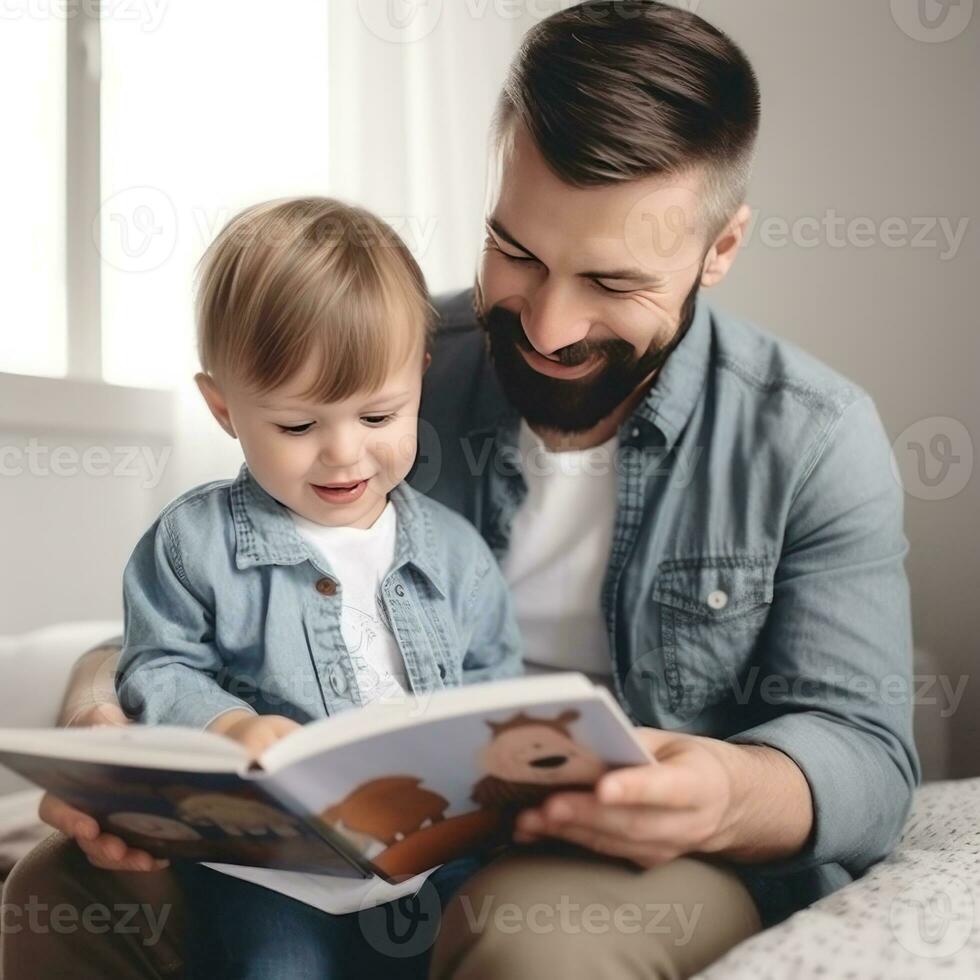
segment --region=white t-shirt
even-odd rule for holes
[[[394,505],[389,501],[381,515],[369,529],[322,526],[290,511],[299,535],[325,556],[341,587],[341,631],[353,665],[364,702],[401,699],[409,688],[403,659],[380,604],[379,585],[392,566],[395,551],[397,520]],[[417,891],[431,872],[423,873],[396,885],[389,885],[379,880],[343,879],[310,873],[222,864],[211,864],[215,869],[287,895],[332,914],[342,914],[384,903]]]
[[[550,453],[541,440],[522,419],[519,436],[520,461],[528,492],[513,521],[508,552],[503,562],[503,573],[513,595],[516,615],[525,647],[525,667],[529,674],[561,669],[581,671],[606,684],[611,684],[612,662],[600,597],[611,548],[617,505],[617,480],[616,465],[617,436],[591,449]]]
[[[368,703],[387,698],[398,698],[407,692],[408,684],[404,662],[381,605],[379,586],[392,565],[395,551],[397,518],[394,506],[390,500],[371,528],[337,527],[321,525],[289,511],[300,536],[326,559],[341,585],[341,630],[364,702]]]

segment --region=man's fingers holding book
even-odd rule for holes
[[[96,820],[51,794],[45,794],[39,807],[39,815],[42,820],[69,837],[75,840],[93,865],[108,870],[123,870],[144,871],[157,870],[167,866],[168,862],[156,859],[144,851],[130,848],[117,836],[102,833]]]
[[[95,819],[69,805],[56,796],[47,793],[42,797],[39,807],[38,814],[41,820],[75,840],[94,840],[99,834],[99,827]]]
[[[118,837],[108,834],[100,834],[95,840],[84,839],[77,841],[92,865],[106,870],[119,871],[152,871],[166,867],[168,862],[155,859],[147,852],[129,847]]]

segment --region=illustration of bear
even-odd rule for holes
[[[522,712],[503,722],[486,722],[492,733],[491,742],[480,752],[479,761],[487,775],[474,785],[471,799],[481,807],[501,811],[511,816],[523,808],[537,806],[549,795],[559,790],[590,789],[610,767],[590,749],[577,743],[568,728],[580,716],[578,711],[570,708],[553,719],[534,718]]]
[[[368,857],[425,827],[443,820],[449,803],[443,796],[421,786],[421,778],[402,775],[392,775],[373,779],[359,785],[342,800],[322,811],[321,818],[335,827],[356,843]]]
[[[412,874],[468,854],[491,851],[510,842],[513,820],[521,809],[539,804],[547,795],[560,790],[589,789],[611,767],[589,748],[576,742],[569,728],[580,715],[577,710],[566,710],[554,718],[536,718],[521,711],[504,722],[486,722],[492,733],[490,742],[478,752],[478,765],[487,774],[474,785],[471,796],[478,809],[452,816],[416,831],[371,858],[377,867],[394,879]]]

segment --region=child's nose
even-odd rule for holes
[[[351,467],[357,464],[360,458],[361,438],[359,434],[353,431],[335,430],[327,438],[321,448],[320,458],[323,465],[335,468]]]

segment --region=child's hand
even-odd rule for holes
[[[221,715],[207,727],[209,731],[229,737],[244,746],[252,758],[257,758],[265,749],[301,726],[296,722],[283,716],[269,715],[256,715],[246,710],[234,710]]]

